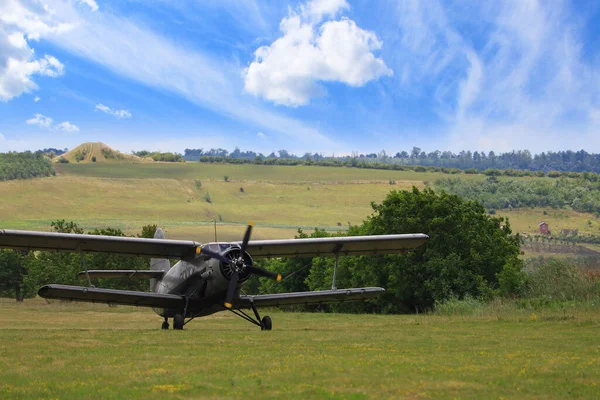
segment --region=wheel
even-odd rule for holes
[[[169,328],[169,324],[167,320],[165,320],[162,324],[162,329],[164,330],[168,330]]]
[[[272,330],[272,321],[270,317],[268,316],[264,316],[261,321],[261,330],[265,330],[269,331]]]
[[[173,320],[173,329],[178,330],[182,330],[184,326],[184,318],[182,314],[176,314]]]

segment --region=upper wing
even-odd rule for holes
[[[403,253],[424,243],[429,237],[424,234],[395,234],[391,235],[356,236],[298,239],[249,241],[247,250],[253,258],[268,257],[302,257],[346,255],[370,255]]]
[[[90,302],[151,307],[175,309],[183,310],[185,306],[185,300],[183,296],[168,294],[162,294],[123,290],[106,289],[65,285],[47,285],[40,288],[38,292],[41,297],[46,298]]]
[[[250,308],[252,302],[258,307],[275,307],[291,305],[302,305],[332,303],[336,303],[350,301],[359,301],[373,298],[385,291],[385,289],[378,287],[367,287],[365,288],[357,288],[315,291],[309,292],[300,292],[284,293],[261,295],[241,295],[235,301],[234,306],[238,308]]]
[[[0,230],[0,247],[28,250],[49,250],[77,252],[101,252],[155,257],[160,258],[174,258],[189,259],[195,256],[200,243],[191,241],[126,237],[57,233],[11,230]]]
[[[92,270],[82,271],[77,274],[77,278],[84,279],[88,276],[93,279],[100,278],[114,278],[137,279],[162,279],[164,275],[164,271],[160,270]]]

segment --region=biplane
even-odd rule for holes
[[[86,270],[77,275],[87,280],[88,286],[49,284],[41,287],[37,293],[43,298],[147,307],[151,308],[164,319],[161,329],[169,329],[169,318],[173,323],[173,329],[180,330],[189,322],[196,318],[227,310],[265,330],[272,330],[272,319],[268,316],[260,317],[258,308],[331,303],[353,301],[362,301],[373,298],[386,290],[380,287],[369,287],[338,289],[335,282],[339,256],[375,255],[403,253],[423,244],[429,236],[423,234],[404,234],[273,240],[250,240],[253,225],[249,224],[241,242],[218,242],[202,244],[192,241],[165,239],[163,231],[159,228],[152,239],[141,238],[9,230],[0,230],[0,247],[24,250],[60,251],[85,253],[96,252],[151,257],[149,270]],[[280,281],[283,277],[279,274],[256,267],[253,260],[267,257],[336,257],[331,290],[252,295],[241,294],[242,284],[252,275]],[[93,278],[131,278],[150,279],[150,292],[95,288],[91,282]],[[171,266],[170,259],[178,259],[177,263]]]

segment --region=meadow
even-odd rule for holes
[[[399,316],[269,312],[274,322],[274,330],[266,333],[230,314],[223,313],[191,322],[184,331],[160,330],[160,318],[147,309],[56,302],[48,303],[41,299],[30,299],[21,304],[0,299],[0,398],[235,398],[333,398],[356,399],[376,398],[449,399],[513,398],[528,399],[597,398],[600,394],[600,346],[597,335],[600,324],[598,308],[551,311],[500,309],[476,315],[421,315]]]
[[[390,190],[411,189],[413,185],[422,188],[447,174],[427,172],[374,170],[340,167],[239,165],[188,163],[71,163],[56,165],[58,176],[0,183],[3,206],[0,210],[0,224],[3,228],[48,230],[50,222],[57,219],[74,220],[87,229],[111,227],[123,229],[128,234],[138,233],[143,225],[154,223],[166,229],[167,237],[186,239],[192,238],[202,242],[215,240],[213,221],[218,223],[217,236],[218,240],[239,240],[247,221],[256,222],[255,239],[292,238],[299,228],[309,231],[316,227],[332,231],[345,230],[348,224],[360,224],[371,212],[370,202],[381,202]],[[544,219],[554,232],[564,228],[577,229],[583,233],[599,233],[600,221],[593,215],[565,209],[534,209],[497,210],[497,215],[509,216],[514,232],[536,233],[537,225]],[[485,176],[461,174],[460,179],[483,180]]]

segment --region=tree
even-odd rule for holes
[[[401,312],[420,312],[432,308],[436,301],[442,301],[451,297],[489,297],[498,287],[498,275],[507,264],[512,268],[520,263],[518,259],[520,248],[518,236],[513,236],[508,221],[487,215],[483,206],[478,202],[464,201],[460,197],[442,192],[437,194],[429,188],[422,191],[415,188],[411,191],[392,191],[381,204],[372,204],[374,212],[361,226],[350,227],[348,235],[367,235],[423,232],[431,237],[424,245],[403,255],[391,255],[371,257],[340,258],[338,273],[338,287],[381,286],[388,290],[385,294],[373,302],[350,306],[356,311]],[[327,288],[330,284],[333,260],[319,259],[318,266],[314,261],[308,279],[310,290]],[[336,306],[335,310],[349,310],[344,306]]]
[[[27,273],[27,271],[24,265],[25,263],[26,252],[7,249],[5,250],[0,250],[0,292],[10,293],[19,302],[23,301],[24,293],[23,286],[24,282],[24,278]]]

